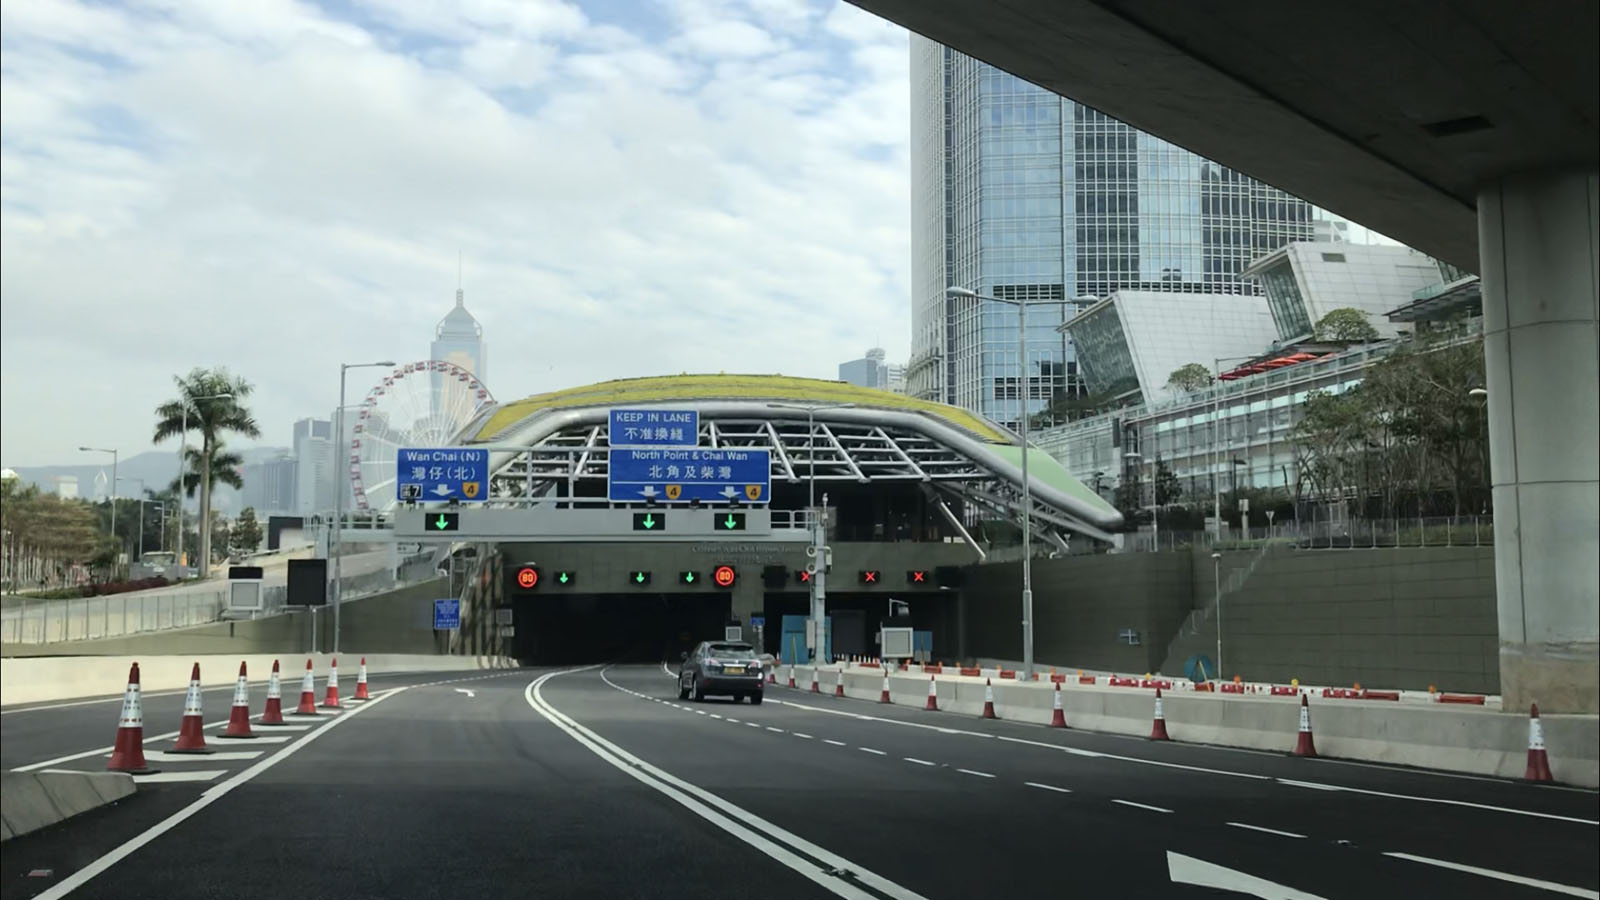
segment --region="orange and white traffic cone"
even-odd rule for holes
[[[316,708],[313,665],[312,660],[308,657],[302,681],[301,694],[299,703],[294,715],[318,715]]]
[[[890,678],[886,669],[884,672],[879,702],[883,704],[892,704],[890,686]]]
[[[938,709],[936,680],[936,676],[930,676],[930,684],[925,707],[926,710],[932,710],[936,711]]]
[[[263,715],[259,721],[260,725],[281,725],[285,724],[282,714],[281,705],[281,692],[280,669],[278,660],[274,660],[269,679],[266,703]]]
[[[1053,700],[1052,719],[1049,726],[1061,728],[1067,727],[1061,698],[1061,687],[1058,682],[1053,693]]]
[[[135,661],[131,666],[112,754],[107,766],[107,770],[136,774],[150,774],[156,771],[147,766],[143,748],[143,724],[139,667]]]
[[[1303,693],[1301,697],[1302,702],[1299,717],[1298,737],[1296,746],[1293,752],[1296,756],[1316,757],[1317,753],[1314,744],[1313,735],[1310,721],[1307,697]]]
[[[338,689],[338,676],[337,657],[331,659],[330,671],[327,680],[327,685],[325,697],[321,706],[325,708],[341,708],[341,704]]]
[[[818,669],[814,667],[812,671],[810,687],[810,692],[815,693],[820,693],[819,680],[819,674]]]
[[[768,669],[767,678],[767,684],[773,685],[777,685],[776,674],[776,665]]]
[[[1161,741],[1170,740],[1167,730],[1164,714],[1164,702],[1161,688],[1157,687],[1156,689],[1152,731],[1149,739]]]
[[[991,680],[986,678],[984,706],[981,717],[987,719],[995,719],[994,698]]]
[[[364,655],[360,659],[356,689],[353,699],[360,701],[365,701],[370,699],[368,687],[367,672],[367,666]]]
[[[249,694],[246,663],[241,660],[229,721],[220,738],[251,739],[257,737],[251,732],[249,706]]]
[[[191,678],[184,704],[179,734],[174,749],[170,752],[190,754],[206,754],[215,752],[207,747],[203,732],[203,715],[199,665],[196,661],[191,672]]]
[[[789,667],[787,685],[791,689],[796,687],[796,684],[794,674],[794,667],[792,663]]]
[[[1553,781],[1542,731],[1542,726],[1537,705],[1533,704],[1530,711],[1529,734],[1525,780],[1536,782],[1549,782]]]
[[[835,698],[845,698],[845,693],[843,679],[843,671],[841,668],[836,675],[836,684],[834,694]]]

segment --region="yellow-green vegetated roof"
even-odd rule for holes
[[[475,434],[474,440],[486,440],[539,410],[597,406],[624,406],[679,401],[738,400],[786,401],[800,403],[852,403],[862,407],[926,413],[989,443],[1010,443],[1009,436],[981,417],[961,408],[843,382],[777,375],[684,375],[614,380],[535,395],[501,405]]]

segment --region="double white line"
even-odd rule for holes
[[[744,809],[641,760],[562,713],[542,697],[542,686],[554,677],[595,668],[591,666],[545,674],[527,685],[524,697],[534,710],[603,760],[637,780],[668,797],[722,830],[755,848],[837,896],[857,900],[926,900],[921,895],[808,841]]]

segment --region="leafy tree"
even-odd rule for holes
[[[223,436],[232,433],[254,438],[260,435],[259,426],[244,403],[254,387],[242,378],[231,375],[225,368],[207,369],[197,368],[186,376],[174,377],[179,396],[157,407],[153,441],[158,442],[178,435],[186,429],[198,433],[200,505],[200,569],[203,576],[208,570],[211,557],[212,532],[210,526],[213,481],[222,477],[213,475],[214,458],[220,449]]]
[[[16,589],[44,587],[66,581],[75,567],[89,563],[111,552],[116,544],[96,526],[96,511],[88,502],[77,499],[65,500],[54,494],[41,492],[36,486],[22,484],[19,479],[5,479],[0,485],[0,528],[3,532],[4,583]]]
[[[1379,336],[1377,330],[1371,323],[1366,312],[1355,308],[1345,307],[1331,310],[1317,322],[1314,331],[1314,340],[1328,342],[1358,343],[1376,341]]]
[[[1158,458],[1156,464],[1154,479],[1155,500],[1157,505],[1163,507],[1180,502],[1183,492],[1183,486],[1175,474],[1164,461]]]
[[[240,470],[244,462],[240,454],[227,450],[220,441],[212,453],[210,472],[210,490],[214,492],[218,482],[240,490],[244,487]],[[205,462],[200,448],[190,447],[186,455],[186,470],[183,477],[183,493],[185,498],[194,499],[205,471]],[[169,485],[169,489],[176,492],[178,483],[175,478]]]
[[[230,548],[236,552],[246,553],[255,551],[261,545],[263,532],[253,507],[247,507],[241,511],[230,532]]]
[[[1210,371],[1203,365],[1199,363],[1188,363],[1171,372],[1167,383],[1167,387],[1186,392],[1199,390],[1211,385],[1214,380]]]

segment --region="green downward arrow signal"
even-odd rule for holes
[[[567,583],[569,579],[568,573],[563,572],[558,575],[558,581],[563,584]]]
[[[731,513],[727,515],[727,516],[724,522],[725,527],[730,530],[734,529],[737,525],[737,521]]]
[[[438,530],[442,530],[446,529],[448,525],[448,519],[441,513],[435,522],[435,526]]]
[[[652,514],[647,514],[642,521],[643,526],[647,529],[653,528],[656,522]]]
[[[639,583],[643,582],[645,577],[643,572],[636,572],[634,576],[635,581]]]

